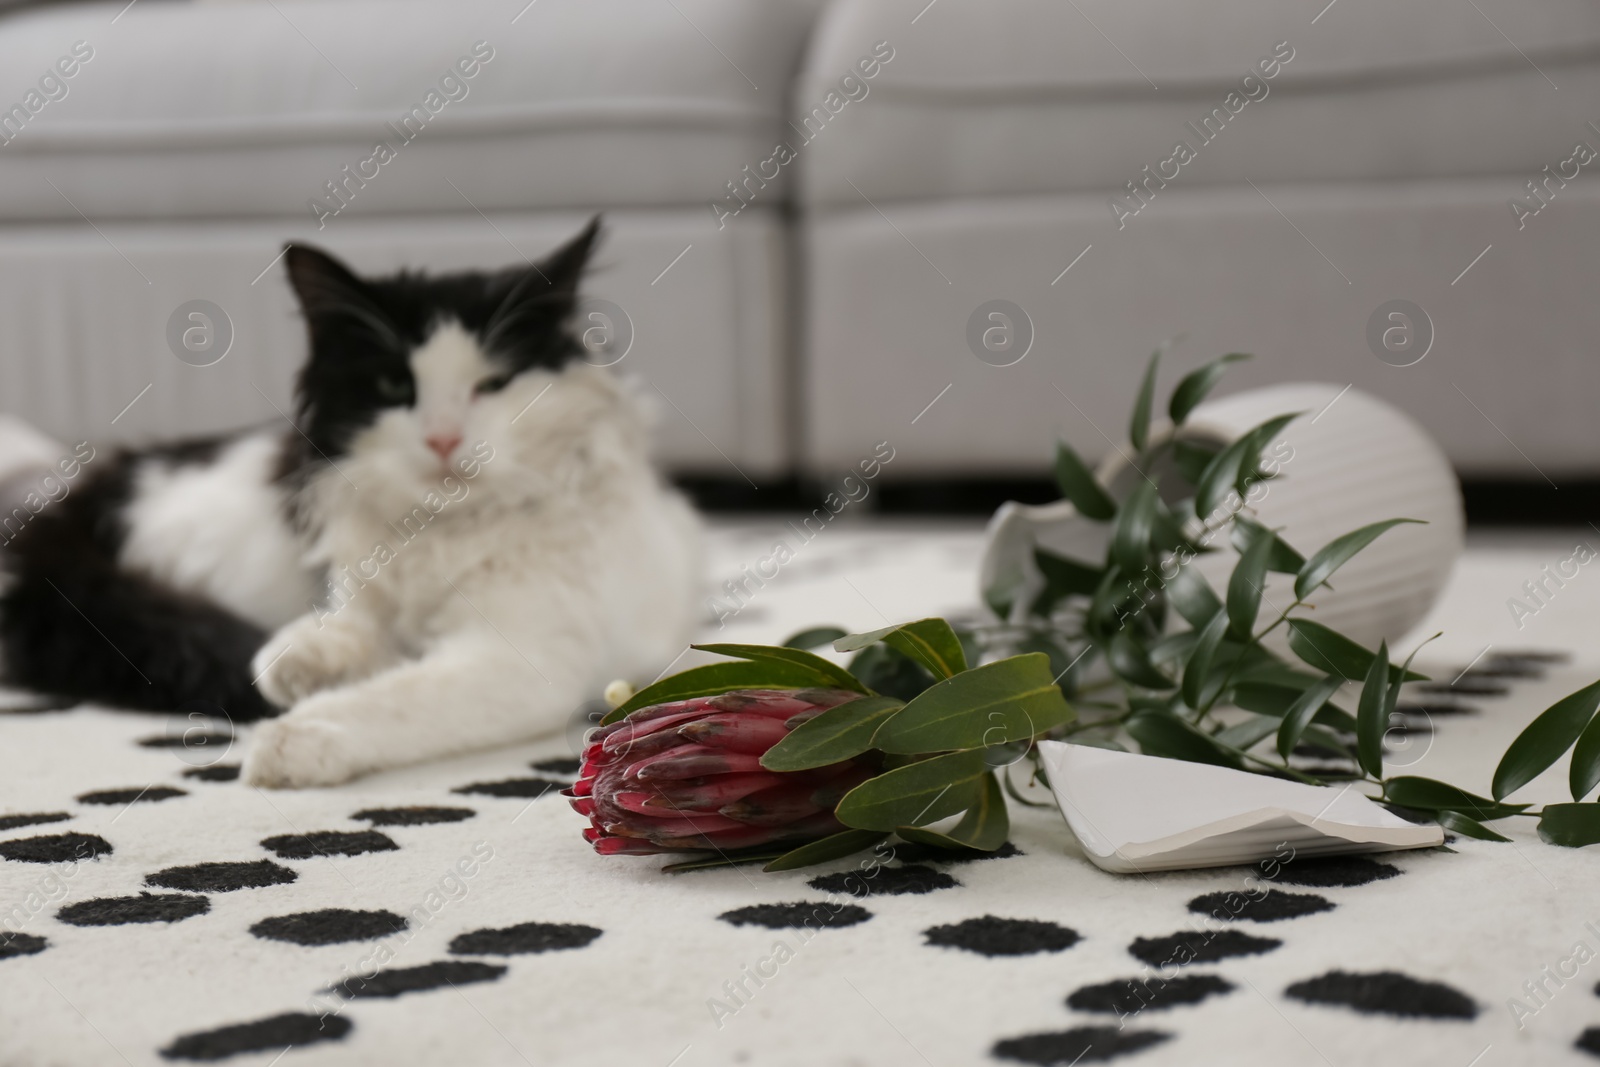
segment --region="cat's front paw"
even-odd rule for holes
[[[337,616],[323,621],[312,615],[306,615],[283,627],[257,652],[251,664],[257,686],[265,697],[278,706],[287,708],[321,690],[356,680],[370,673],[379,657],[379,641],[368,627],[341,621]]]
[[[368,769],[359,759],[360,746],[350,731],[340,723],[292,714],[277,719],[265,720],[255,727],[240,775],[248,785],[267,788],[300,788],[337,785],[356,777]]]

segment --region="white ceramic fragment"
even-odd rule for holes
[[[1441,826],[1409,824],[1364,796],[1354,785],[1334,787],[1313,786],[1216,766],[1044,740],[1038,745],[1052,788],[1068,824],[1091,861],[1108,872],[1127,873],[1246,864],[1281,855],[1285,844],[1298,856],[1385,851],[1436,846],[1445,840]]]

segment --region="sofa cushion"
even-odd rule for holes
[[[701,204],[717,196],[748,162],[764,157],[783,122],[786,91],[820,0],[751,3],[735,0],[539,0],[518,11],[518,4],[421,0],[285,0],[212,5],[142,2],[118,15],[127,0],[42,10],[0,20],[0,70],[8,71],[0,121],[0,219],[318,214],[310,201],[359,213]]]
[[[1586,108],[1600,90],[1600,8],[1588,0],[1405,0],[1352,0],[1286,5],[1276,0],[1228,0],[1224,3],[1027,0],[838,0],[823,16],[795,93],[796,115],[807,116],[875,41],[887,41],[896,51],[861,99],[800,153],[805,200],[814,205],[861,205],[863,193],[871,200],[1113,189],[1144,179],[1144,166],[1183,173],[1182,184],[1348,180],[1518,173],[1567,160],[1577,139],[1594,136]],[[1191,146],[1195,159],[1162,168],[1180,140]]]

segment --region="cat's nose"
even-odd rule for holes
[[[435,452],[443,462],[448,463],[451,456],[462,441],[462,435],[458,432],[427,434],[425,441],[429,448]]]

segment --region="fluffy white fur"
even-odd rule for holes
[[[559,732],[579,706],[615,678],[649,679],[682,651],[691,634],[700,572],[698,524],[689,506],[660,480],[648,459],[646,413],[630,390],[606,371],[576,361],[560,373],[528,371],[497,393],[476,393],[475,386],[495,372],[467,331],[445,322],[411,358],[418,393],[415,406],[389,408],[303,490],[309,529],[291,532],[269,479],[273,444],[268,434],[240,438],[214,464],[176,468],[147,460],[130,507],[125,563],[206,595],[276,632],[254,659],[259,689],[288,713],[256,726],[242,771],[246,782],[268,788],[330,785],[379,770]],[[442,457],[436,445],[453,437],[461,444]],[[325,573],[329,588],[316,592],[311,576]]]

